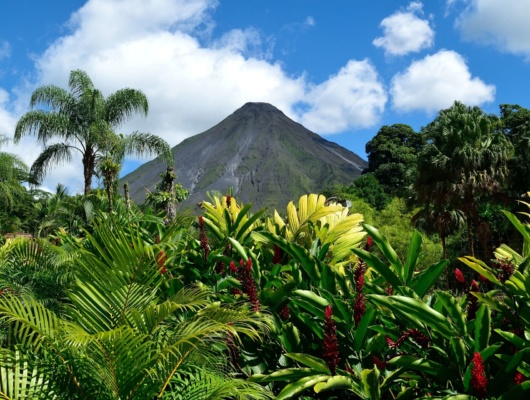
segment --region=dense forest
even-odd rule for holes
[[[13,137],[35,136],[45,148],[30,168],[12,153],[0,152],[0,399],[400,399],[439,398],[450,399],[527,399],[530,391],[530,278],[527,266],[530,253],[529,207],[525,193],[530,190],[530,109],[503,103],[497,116],[457,102],[418,132],[403,124],[382,127],[366,146],[368,169],[349,185],[331,185],[319,194],[306,194],[278,210],[258,210],[239,202],[228,187],[224,193],[207,193],[198,210],[178,211],[177,204],[189,193],[176,182],[169,145],[155,135],[137,132],[127,136],[115,133],[118,126],[132,116],[148,113],[148,103],[142,91],[122,89],[105,98],[83,71],[72,71],[68,91],[51,85],[38,88],[31,97],[30,111],[20,118]],[[116,183],[126,154],[157,155],[168,167],[143,206],[120,194]],[[73,152],[81,152],[85,193],[71,196],[61,184],[53,194],[38,189],[39,183],[56,166],[71,159]]]

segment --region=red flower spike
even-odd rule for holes
[[[55,245],[58,246],[59,246],[60,242],[60,241],[59,237],[56,237],[55,240]]]
[[[387,362],[380,360],[377,356],[373,356],[372,359],[373,363],[378,367],[378,369],[382,370],[386,369],[386,368],[388,364]]]
[[[475,352],[471,364],[471,379],[470,383],[473,389],[475,394],[479,399],[483,399],[486,397],[487,387],[488,380],[486,376],[486,372],[483,359],[479,352]]]
[[[498,273],[498,278],[501,283],[505,283],[513,274],[515,272],[515,268],[514,264],[507,260],[497,260],[498,267],[500,270],[499,275]]]
[[[280,312],[280,316],[285,320],[289,320],[290,316],[290,309],[288,305],[286,305]]]
[[[336,328],[335,323],[332,318],[332,308],[328,305],[325,311],[324,336],[324,341],[323,345],[324,351],[323,358],[327,363],[332,375],[335,375],[336,371],[336,367],[340,361],[340,355],[337,337],[336,334]]]
[[[485,276],[481,275],[480,276],[480,280],[484,283],[488,283],[489,281]]]
[[[527,380],[527,378],[525,375],[518,371],[516,371],[514,375],[514,384],[518,385],[521,384]]]
[[[253,311],[260,311],[260,305],[257,288],[256,284],[253,277],[251,273],[252,264],[252,260],[249,258],[247,261],[246,266],[244,261],[240,259],[240,268],[237,275],[238,280],[241,282],[243,291],[248,297],[252,307]]]
[[[205,263],[207,259],[210,251],[210,249],[207,236],[203,217],[199,215],[199,217],[200,245],[204,253],[204,261]]]
[[[355,327],[359,327],[358,326],[366,310],[366,299],[364,294],[362,293],[358,293],[354,301],[354,319]]]
[[[457,281],[458,282],[461,284],[465,284],[465,279],[463,274],[461,270],[457,268],[456,267],[454,274]]]
[[[232,260],[229,265],[229,268],[230,272],[234,274],[237,273],[238,269],[234,262]]]
[[[231,197],[232,196],[228,195],[226,197],[226,204],[227,208],[230,208],[231,204]]]
[[[160,236],[158,235],[156,235],[155,239],[155,243],[158,244],[160,243]]]
[[[246,270],[250,272],[252,268],[252,259],[250,258],[249,257],[246,263]]]
[[[366,243],[365,250],[367,250],[368,251],[373,244],[373,240],[371,236],[368,236]]]
[[[385,290],[387,294],[391,296],[393,294],[393,290],[391,284],[389,283],[388,282],[387,286],[386,290]]]

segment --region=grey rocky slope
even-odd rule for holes
[[[306,193],[316,193],[334,183],[349,183],[359,176],[367,163],[354,153],[313,133],[289,118],[274,106],[266,103],[247,103],[217,125],[202,133],[184,140],[172,149],[178,182],[191,190],[191,196],[182,207],[192,207],[199,202],[207,199],[206,192],[213,190],[224,192],[231,186],[234,190],[234,195],[239,200],[252,203],[255,210],[265,207],[281,209],[290,201]],[[129,182],[131,196],[136,203],[143,203],[146,193],[145,188],[153,189],[165,167],[160,161],[152,160],[120,179]]]

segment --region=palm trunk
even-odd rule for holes
[[[95,156],[92,151],[91,147],[87,146],[85,153],[82,160],[84,173],[84,196],[90,195],[92,178],[94,171],[95,160]]]
[[[165,206],[166,217],[165,220],[165,225],[168,226],[175,220],[176,214],[176,203],[174,186],[175,174],[172,166],[168,166],[166,172],[164,179],[163,191],[168,192],[171,194],[170,198],[167,202]]]
[[[131,201],[130,197],[129,188],[128,182],[125,182],[124,186],[123,184],[124,189],[124,193],[126,206],[127,211],[130,211],[131,205]]]

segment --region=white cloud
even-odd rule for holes
[[[10,57],[11,53],[11,47],[8,41],[2,40],[0,40],[0,60]]]
[[[468,5],[456,21],[456,26],[460,29],[464,39],[488,44],[492,44],[505,51],[530,57],[530,23],[530,1],[526,0],[468,0]]]
[[[412,62],[405,72],[396,75],[392,80],[390,92],[392,97],[392,104],[395,109],[402,111],[408,111],[419,110],[431,113],[450,106],[456,100],[471,105],[479,105],[494,100],[495,86],[486,84],[480,79],[472,76],[465,61],[461,55],[453,51],[442,50],[419,61]]]
[[[372,126],[378,122],[380,115],[383,111],[387,98],[385,90],[374,67],[367,60],[362,61],[351,61],[336,74],[323,83],[312,87],[304,101],[310,105],[309,109],[301,118],[302,124],[310,129],[320,133],[335,133],[356,127],[367,127]]]
[[[36,61],[38,77],[31,87],[18,88],[26,91],[24,105],[27,105],[27,96],[37,85],[54,84],[66,88],[70,70],[81,68],[86,71],[105,96],[125,86],[143,90],[151,103],[148,118],[136,118],[119,129],[123,134],[137,130],[150,132],[165,138],[172,147],[187,137],[206,130],[249,101],[268,102],[276,106],[292,118],[305,123],[317,133],[331,133],[350,128],[363,127],[376,123],[386,101],[386,94],[374,68],[366,61],[351,61],[327,81],[317,84],[309,84],[303,76],[290,76],[282,69],[281,64],[267,60],[271,39],[263,40],[255,29],[233,30],[213,42],[203,32],[211,32],[214,23],[208,13],[218,4],[216,0],[90,0],[74,14],[69,24],[71,32],[55,41]],[[55,171],[43,183],[52,189],[59,180],[69,185],[71,191],[81,191],[81,168],[78,161]],[[29,145],[35,159],[41,150]],[[297,107],[304,103],[308,111],[299,113]]]
[[[387,55],[404,55],[413,52],[432,47],[435,34],[428,21],[419,17],[418,14],[422,14],[422,2],[413,2],[409,4],[406,12],[399,11],[382,20],[380,27],[383,29],[384,35],[375,39],[372,43],[377,47],[382,47]]]

